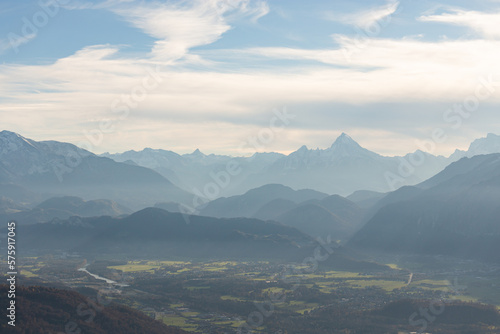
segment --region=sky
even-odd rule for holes
[[[449,155],[457,148],[466,149],[472,140],[494,133],[500,134],[500,0],[461,1],[245,0],[154,1],[112,0],[89,1],[81,0],[3,0],[0,4],[0,129],[13,131],[32,139],[70,142],[96,153],[140,150],[148,146],[187,154],[198,148],[204,153],[249,155],[257,151],[289,153],[304,145],[310,148],[327,148],[344,131],[364,147],[384,155],[400,155],[420,149],[436,154]]]

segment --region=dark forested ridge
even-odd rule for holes
[[[314,239],[293,228],[276,223],[266,222],[255,219],[242,218],[222,219],[198,216],[189,216],[178,213],[172,213],[156,208],[147,208],[124,218],[101,217],[89,218],[73,217],[67,220],[19,227],[20,234],[19,243],[26,249],[54,250],[58,249],[99,254],[115,254],[141,256],[177,256],[241,258],[299,258],[304,256],[304,250],[314,246]]]
[[[16,327],[9,326],[6,321],[2,321],[0,328],[0,333],[39,334],[66,333],[81,333],[104,334],[118,333],[123,334],[182,334],[188,332],[175,328],[169,327],[137,311],[125,306],[112,304],[108,306],[103,306],[92,300],[74,291],[64,290],[35,286],[26,287],[18,286],[16,293]],[[0,305],[8,305],[7,294],[7,285],[0,285]]]
[[[131,213],[131,210],[111,200],[102,199],[96,200],[88,200],[86,201],[79,197],[73,196],[65,196],[61,197],[53,197],[46,200],[31,209],[22,206],[14,207],[17,203],[4,198],[0,198],[0,219],[4,221],[14,220],[20,224],[29,224],[42,223],[56,219],[67,219],[73,216],[87,217],[102,216],[117,216]]]
[[[123,218],[114,218],[109,216],[84,218],[75,217],[65,220],[55,220],[49,223],[19,226],[19,247],[32,252],[51,253],[59,251],[76,252],[90,256],[97,256],[111,255],[116,257],[162,258],[171,257],[180,258],[211,259],[301,261],[315,253],[315,249],[320,245],[318,241],[294,228],[275,222],[265,222],[257,219],[245,218],[219,218],[183,215],[179,213],[173,213],[157,208],[147,208]],[[329,246],[337,250],[321,263],[333,266],[339,269],[369,268],[388,269],[385,265],[357,260],[342,251],[333,239],[323,238],[323,242],[330,242]]]

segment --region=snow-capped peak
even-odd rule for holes
[[[4,154],[8,152],[16,151],[20,150],[24,147],[25,148],[32,148],[36,149],[35,145],[36,143],[14,132],[4,130],[0,132],[0,154]]]
[[[205,153],[204,155],[198,148],[190,154],[185,154],[184,156],[201,157],[205,157]]]
[[[336,141],[332,144],[331,149],[348,146],[360,147],[358,143],[351,138],[350,136],[345,133],[343,133],[335,140]]]
[[[478,139],[472,142],[467,153],[468,156],[473,156],[475,155],[497,153],[500,152],[500,136],[492,133],[488,133],[487,137]]]
[[[361,156],[374,158],[379,155],[362,147],[353,139],[349,135],[342,133],[336,140],[333,144],[329,149],[325,150],[330,155],[336,157]]]

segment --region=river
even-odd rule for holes
[[[82,271],[88,274],[96,279],[105,281],[106,283],[116,285],[122,287],[126,287],[129,285],[123,284],[118,284],[117,282],[106,278],[90,272],[85,268],[87,268],[89,264],[87,264],[83,267],[78,269],[78,271]]]

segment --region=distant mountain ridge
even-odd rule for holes
[[[0,210],[0,219],[7,221],[15,220],[18,224],[31,224],[48,222],[54,219],[67,219],[73,216],[87,217],[104,216],[118,216],[131,213],[131,210],[113,201],[104,199],[96,200],[90,200],[86,201],[81,198],[73,196],[66,196],[62,197],[54,197],[44,201],[32,209],[21,207],[13,211],[12,204],[5,210]]]
[[[257,210],[269,202],[278,199],[283,199],[298,203],[314,199],[322,199],[329,195],[311,190],[294,190],[289,187],[278,184],[270,184],[254,189],[250,190],[243,195],[217,199],[209,203],[204,207],[202,207],[200,213],[203,215],[223,218],[246,217],[253,217]]]
[[[405,185],[415,185],[442,171],[445,167],[465,156],[489,153],[500,153],[500,136],[490,134],[486,137],[473,142],[468,151],[457,151],[449,157],[437,156],[417,150],[404,156],[386,157],[361,147],[356,141],[343,132],[329,148],[312,150],[304,146],[286,156],[278,153],[257,153],[250,158],[213,155],[206,155],[197,150],[191,154],[180,155],[170,151],[147,149],[139,152],[130,151],[119,154],[104,154],[104,156],[120,161],[132,161],[138,165],[154,169],[188,191],[198,190],[203,191],[203,187],[216,181],[213,175],[223,172],[228,161],[236,161],[241,169],[240,173],[232,178],[229,186],[219,187],[219,196],[230,196],[244,193],[249,190],[268,184],[281,184],[297,189],[311,189],[330,194],[349,195],[356,191],[363,190],[386,192]],[[411,166],[409,161],[421,159],[423,156],[425,163],[419,166]],[[388,174],[397,177],[399,182],[394,185],[388,181]],[[410,176],[405,173],[409,164],[411,169]]]
[[[300,262],[315,255],[319,248],[330,254],[321,264],[342,270],[371,270],[384,271],[390,268],[386,266],[353,258],[342,250],[335,241],[323,236],[321,243],[296,229],[276,222],[269,222],[248,218],[218,218],[190,215],[187,220],[185,214],[173,213],[157,208],[146,208],[125,217],[92,217],[86,218],[74,217],[64,220],[57,220],[47,223],[28,225],[22,225],[18,227],[19,236],[17,240],[20,249],[41,253],[58,251],[75,252],[89,256],[112,256],[116,258],[181,259],[203,259],[277,261],[281,262],[285,261]]]
[[[257,186],[268,183],[280,183],[296,189],[308,188],[331,194],[338,194],[346,196],[360,190],[368,190],[382,192],[388,192],[393,186],[388,180],[389,175],[400,175],[401,165],[407,164],[411,157],[423,154],[425,158],[425,164],[414,168],[410,174],[399,178],[401,182],[397,184],[398,187],[407,184],[416,184],[439,172],[446,166],[446,158],[440,156],[438,157],[418,151],[403,157],[385,157],[362,147],[348,135],[343,132],[329,148],[311,150],[304,146],[287,156],[281,158],[263,172],[249,177],[245,185]]]
[[[280,224],[245,218],[222,219],[199,216],[189,216],[189,224],[181,213],[171,213],[158,208],[146,208],[123,218],[101,217],[85,218],[75,217],[65,220],[56,220],[52,222],[18,227],[23,234],[18,241],[27,249],[60,249],[82,253],[131,255],[136,256],[173,257],[178,256],[200,258],[275,258],[300,257],[304,249],[314,246],[313,239],[295,229]]]
[[[417,254],[446,255],[479,259],[486,261],[500,261],[500,154],[477,155],[471,158],[464,158],[452,164],[439,174],[414,187],[406,187],[389,194],[380,201],[379,210],[349,242],[349,246],[372,251],[401,252]]]
[[[217,183],[217,174],[226,172],[228,164],[234,164],[239,172],[235,175],[231,175],[231,179],[229,183],[223,187],[219,187],[220,196],[231,194],[239,193],[241,190],[239,186],[249,175],[260,172],[268,166],[283,156],[281,153],[256,153],[250,157],[235,157],[213,154],[205,155],[197,148],[193,153],[181,155],[171,151],[159,149],[146,148],[141,151],[129,151],[118,154],[105,153],[101,155],[119,162],[132,162],[137,165],[152,169],[156,171],[171,181],[176,185],[190,192],[202,191],[205,185],[211,183]]]
[[[256,218],[268,221],[275,221],[296,228],[302,232],[315,237],[329,236],[335,240],[344,240],[358,230],[364,217],[365,211],[349,200],[338,195],[329,195],[311,190],[293,190],[292,188],[277,184],[269,184],[249,191],[242,195],[216,199],[200,209],[201,215],[224,218],[234,218],[239,217]]]
[[[161,202],[181,202],[192,206],[198,196],[205,203],[218,197],[237,195],[267,184],[281,184],[296,189],[310,189],[325,193],[346,196],[361,190],[385,193],[401,186],[418,184],[442,171],[446,166],[465,155],[471,156],[500,150],[500,136],[491,134],[472,143],[468,151],[458,151],[448,158],[418,151],[401,157],[386,157],[365,149],[345,133],[339,136],[329,148],[311,150],[304,146],[287,156],[277,153],[257,153],[248,158],[210,154],[206,155],[197,150],[190,154],[181,155],[167,150],[145,149],[139,152],[131,151],[119,154],[106,154],[99,156],[70,144],[51,141],[36,142],[9,131],[1,131],[0,136],[0,184],[13,184],[22,186],[38,193],[49,194],[45,198],[52,196],[74,195],[84,198],[109,198],[135,210]],[[425,162],[420,166],[412,166],[407,170],[410,160],[423,157]],[[392,182],[390,177],[395,177],[397,182]]]
[[[118,201],[133,208],[141,208],[155,203],[160,199],[181,201],[188,201],[191,197],[187,192],[178,188],[156,172],[144,167],[130,165],[99,156],[70,144],[53,141],[44,141],[38,142],[25,138],[18,134],[3,130],[0,134],[0,184],[18,185],[35,192],[45,194],[79,196],[85,198],[107,198]]]
[[[457,150],[450,156],[450,160],[457,161],[464,157],[472,157],[478,155],[482,155],[496,153],[500,153],[500,135],[489,133],[486,137],[477,139],[473,141],[470,145],[468,150],[466,151]]]

